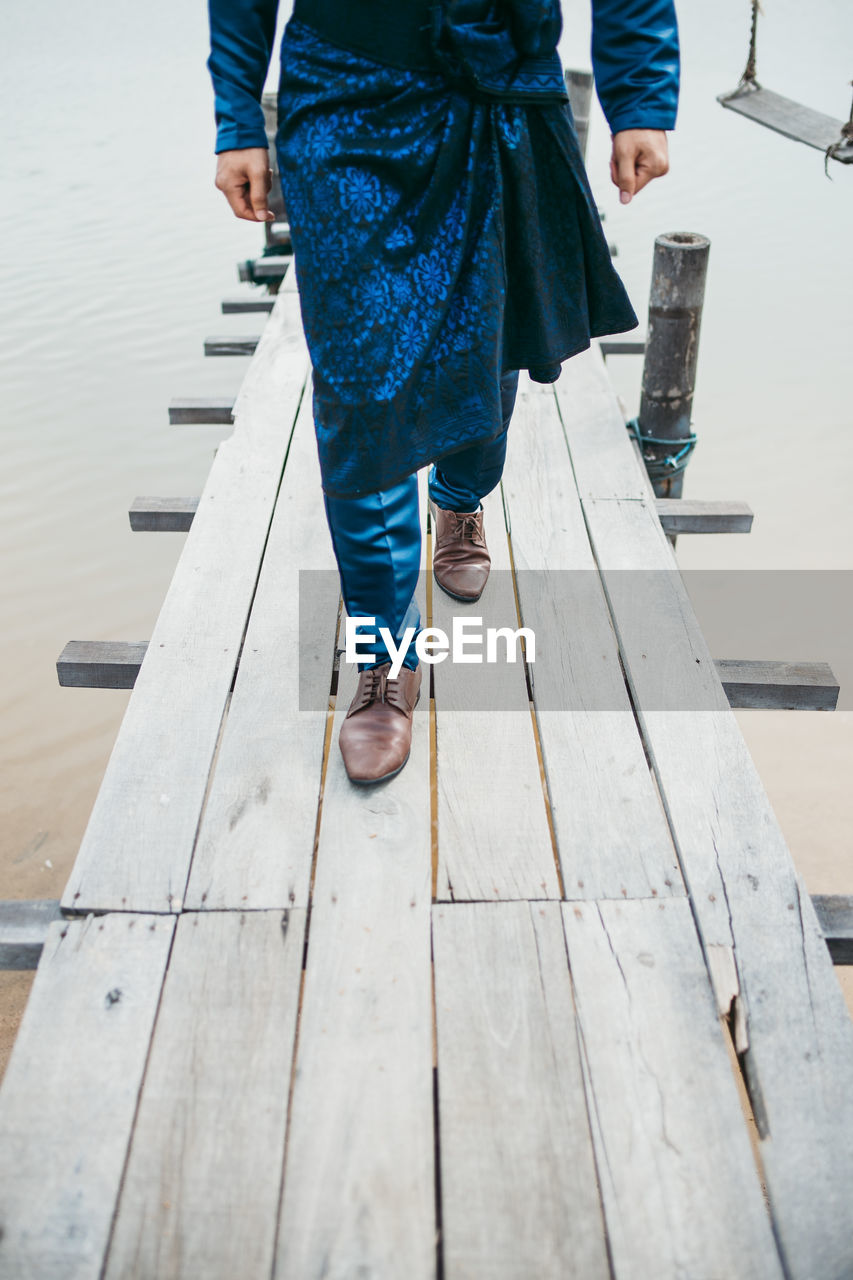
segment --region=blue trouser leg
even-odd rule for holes
[[[391,656],[379,635],[379,627],[386,626],[398,644],[406,627],[414,627],[416,637],[420,622],[420,614],[415,598],[420,566],[421,536],[417,476],[413,474],[394,487],[353,498],[337,498],[324,494],[326,512],[340,575],[343,598],[349,617],[375,617],[375,627],[358,626],[357,634],[376,633],[376,643],[361,643],[360,650],[374,653],[374,662],[387,662]],[[406,666],[413,668],[418,665],[413,637],[403,661]],[[359,663],[359,670],[370,664]]]
[[[506,456],[508,427],[514,407],[518,383],[518,370],[503,375],[501,382],[501,405],[502,429],[494,438],[447,455],[431,467],[429,475],[429,497],[441,508],[458,512],[474,511],[478,509],[482,498],[492,491],[500,481]]]

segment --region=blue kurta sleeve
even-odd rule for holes
[[[261,100],[275,37],[277,0],[208,0],[211,51],[207,64],[213,82],[217,131],[215,151],[268,146]]]
[[[672,129],[675,125],[679,87],[679,46],[677,22],[673,0],[592,0],[592,62],[597,94],[612,133],[631,128]]]

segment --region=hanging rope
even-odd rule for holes
[[[835,158],[841,149],[848,145],[853,145],[853,101],[851,101],[851,106],[848,121],[841,126],[839,139],[828,148],[825,153],[825,175],[831,179],[831,175],[829,174],[828,163],[830,158]],[[853,87],[853,81],[851,81],[851,87]]]
[[[751,7],[752,13],[749,51],[746,66],[740,80],[738,88],[750,87],[755,88],[760,88],[757,78],[756,53],[758,14],[760,10],[759,0],[751,0]]]
[[[649,478],[653,480],[675,476],[684,470],[698,438],[694,433],[682,438],[658,438],[647,435],[641,431],[638,419],[634,418],[626,423],[627,429],[639,446]],[[655,452],[647,453],[647,446],[661,446],[677,450],[660,457]]]

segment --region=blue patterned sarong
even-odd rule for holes
[[[540,382],[556,379],[561,361],[588,347],[590,337],[632,329],[638,321],[610,259],[582,162],[568,104],[555,102],[532,105],[478,99],[432,71],[399,69],[333,45],[301,22],[290,20],[282,42],[277,147],[285,203],[292,231],[305,330],[314,369],[315,420],[324,490],[341,497],[388,487],[427,463],[500,431],[500,377],[508,369],[529,369]]]

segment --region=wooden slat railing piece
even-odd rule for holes
[[[577,486],[582,498],[588,496],[655,500],[638,448],[632,444],[625,425],[625,420],[597,343],[588,350],[565,363],[560,379],[553,385],[561,419],[571,441],[571,459]]]
[[[300,981],[306,915],[305,911],[186,913],[179,920],[142,1091],[104,1279],[163,1276],[204,1277],[213,1280],[268,1276],[271,1272]]]
[[[812,901],[818,921],[827,943],[832,960],[837,965],[853,965],[853,895],[812,895]]]
[[[199,503],[199,497],[136,497],[129,510],[130,527],[134,531],[155,531],[186,532],[190,527]]]
[[[204,356],[251,356],[254,352],[260,339],[258,335],[214,335],[204,338]]]
[[[265,546],[288,441],[307,376],[307,354],[299,322],[297,297],[287,294],[277,305],[244,381],[235,409],[236,423],[233,433],[219,446],[194,519],[152,635],[62,901],[67,910],[177,910],[181,904],[208,777]]]
[[[74,687],[116,689],[133,689],[148,646],[147,642],[109,641],[69,641],[64,647],[56,662],[59,684],[64,687]]]
[[[356,687],[353,667],[342,661],[335,719],[324,792],[275,1271],[280,1280],[302,1280],[309,1276],[370,1276],[372,1280],[433,1280],[436,1274],[430,929],[430,783],[428,689],[414,712],[411,758],[398,776],[366,793],[347,781],[337,742],[339,729]]]
[[[646,347],[646,341],[641,339],[625,340],[611,339],[609,340],[601,340],[599,344],[602,354],[606,358],[611,355],[644,354]]]
[[[560,912],[557,902],[445,904],[433,908],[442,1218],[444,1273],[448,1280],[465,1276],[505,1280],[521,1277],[560,1277],[566,1280],[604,1280],[610,1273]]]
[[[305,394],[287,460],[263,564],[194,855],[186,897],[187,905],[198,908],[258,908],[307,904],[315,834],[329,696],[334,658],[340,587],[323,505],[309,388]]]
[[[719,96],[717,100],[724,106],[793,140],[802,142],[823,152],[841,140],[842,121],[824,114],[762,87],[747,87],[741,91]],[[834,157],[845,163],[853,163],[853,145],[848,140]]]
[[[511,528],[511,540],[522,619],[537,635],[537,657],[531,668],[537,719],[566,897],[585,898],[681,894],[685,893],[668,827],[648,765],[621,671],[618,650],[569,465],[567,447],[552,395],[522,383],[511,430],[503,484]]]
[[[664,530],[669,533],[746,533],[750,531],[753,523],[753,512],[746,503],[723,501],[706,501],[676,498],[659,498],[654,501],[658,517]]]
[[[755,708],[801,710],[834,710],[837,704],[840,686],[829,665],[821,662],[805,662],[763,661],[716,659],[715,666],[730,705],[737,708]]]
[[[222,300],[221,309],[223,314],[235,314],[265,312],[271,312],[275,302],[275,297],[267,294],[255,293],[226,298]]]
[[[179,397],[172,400],[169,406],[169,422],[173,425],[198,424],[231,424],[233,421],[234,397],[207,396],[205,397]]]
[[[46,899],[42,900],[0,900],[0,970],[36,970],[49,927],[62,918],[58,900]]]
[[[0,1093],[0,1275],[8,1278],[98,1280],[130,1137],[174,926],[174,918],[119,914],[52,924]]]
[[[438,804],[438,898],[456,901],[560,897],[560,888],[551,841],[537,753],[524,666],[519,651],[515,664],[458,664],[450,658],[433,668],[436,727],[436,757]],[[454,617],[479,617],[483,627],[518,627],[503,506],[499,489],[484,498],[485,527],[493,569],[483,594],[475,605],[456,603],[434,583],[432,594],[432,625],[451,635]]]
[[[687,900],[645,901],[565,903],[563,911],[606,1222],[615,1275],[664,1278],[732,1276],[779,1280],[783,1276],[719,1019]]]
[[[653,509],[642,502],[586,501],[585,510],[644,737],[652,759],[722,1010],[735,999],[735,1024],[761,1140],[761,1153],[776,1227],[792,1280],[821,1275],[843,1275],[853,1269],[853,1235],[846,1177],[853,1143],[853,1029],[812,905],[796,871],[754,765],[725,696],[667,542]],[[642,569],[644,597],[637,602],[637,572]],[[663,690],[673,710],[659,709]]]

